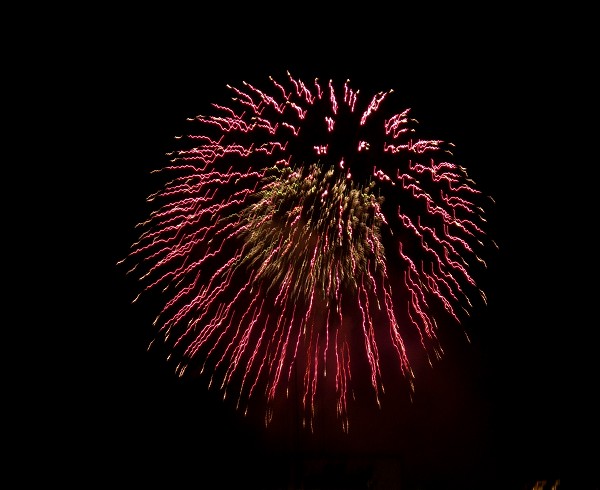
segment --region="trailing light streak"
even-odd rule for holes
[[[344,430],[348,431],[348,402],[358,335],[377,404],[384,392],[380,346],[392,345],[398,372],[414,385],[405,338],[415,331],[425,352],[441,356],[436,334],[438,315],[460,322],[472,310],[474,296],[485,300],[470,270],[486,265],[480,254],[492,241],[486,239],[483,207],[488,202],[462,167],[450,162],[452,145],[439,140],[415,139],[416,123],[407,108],[398,113],[385,108],[392,91],[380,92],[366,100],[345,81],[339,92],[332,82],[307,85],[289,74],[284,84],[271,79],[270,93],[244,82],[241,89],[228,86],[234,93],[231,107],[213,104],[215,114],[188,119],[198,127],[197,133],[176,139],[187,144],[170,154],[172,163],[161,170],[174,175],[149,201],[156,204],[126,260],[144,283],[144,291],[161,288],[169,295],[154,324],[178,359],[176,370],[182,376],[187,369],[210,370],[209,387],[216,382],[225,397],[230,387],[236,392],[238,408],[262,393],[268,406],[299,382],[305,419],[312,429],[319,387],[333,375],[338,414]],[[268,425],[273,413],[267,407],[265,420]]]

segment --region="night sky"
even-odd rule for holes
[[[94,194],[89,210],[95,214],[83,247],[92,247],[94,267],[84,273],[94,284],[80,306],[86,310],[80,317],[81,344],[70,353],[81,376],[71,391],[82,394],[73,412],[79,413],[74,444],[85,479],[103,484],[143,485],[159,482],[169,488],[274,488],[529,489],[538,481],[561,482],[560,488],[598,488],[597,465],[596,379],[590,320],[584,318],[579,275],[582,271],[576,242],[584,240],[583,199],[570,178],[583,176],[557,150],[569,117],[570,92],[555,79],[564,70],[554,34],[540,31],[534,44],[522,23],[493,28],[486,24],[461,35],[450,26],[399,32],[391,20],[371,34],[350,26],[316,23],[310,28],[282,22],[269,29],[256,21],[239,30],[205,19],[195,28],[176,29],[149,25],[131,30],[125,22],[106,32],[107,44],[95,43],[85,73],[97,83],[83,99],[85,119],[95,122],[81,164],[93,169],[87,177]],[[117,266],[137,236],[135,225],[147,216],[146,196],[157,189],[149,172],[165,163],[175,135],[182,133],[186,117],[208,112],[210,103],[230,96],[225,86],[247,81],[263,85],[271,75],[283,78],[287,69],[300,79],[347,80],[367,94],[392,88],[432,133],[456,144],[470,177],[497,202],[490,210],[490,232],[500,247],[483,282],[489,305],[467,323],[471,343],[453,329],[441,332],[447,355],[433,367],[417,362],[416,389],[411,403],[402,383],[385,394],[380,410],[365,401],[351,406],[351,432],[346,435],[330,424],[312,434],[302,430],[297,412],[288,405],[267,429],[262,422],[262,413],[244,416],[215,389],[207,390],[205,377],[178,379],[160,349],[146,352],[159,304],[130,304],[139,291],[135,280]]]

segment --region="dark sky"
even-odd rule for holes
[[[130,29],[125,21],[92,48],[94,62],[87,64],[87,77],[95,80],[86,117],[96,119],[87,154],[94,160],[94,224],[89,240],[95,251],[97,293],[85,297],[86,314],[81,317],[82,339],[94,348],[71,354],[82,365],[83,421],[75,439],[83,451],[104,448],[82,464],[92,480],[140,485],[161,481],[173,488],[277,488],[526,489],[543,480],[561,480],[561,488],[589,488],[597,465],[597,423],[594,415],[596,378],[589,320],[582,315],[577,245],[582,204],[571,180],[575,169],[557,150],[572,93],[555,80],[563,63],[554,34],[539,31],[536,43],[530,39],[526,22],[500,27],[483,24],[466,32],[450,25],[405,31],[389,19],[382,28],[367,32],[350,25],[268,23],[256,15],[256,21],[235,30],[221,19],[211,28],[152,25]],[[492,231],[500,249],[485,281],[490,306],[470,322],[471,344],[449,334],[446,356],[432,369],[420,369],[414,401],[406,402],[400,389],[391,389],[381,411],[358,405],[349,436],[328,427],[313,435],[302,431],[292,407],[266,430],[258,416],[244,417],[215,390],[207,390],[203,379],[180,380],[157,352],[146,352],[155,311],[147,305],[131,305],[137,285],[116,266],[136,237],[135,224],[146,216],[145,196],[155,190],[148,172],[160,165],[186,118],[207,110],[209,104],[228,95],[225,85],[246,81],[260,83],[287,70],[303,79],[351,79],[353,86],[369,92],[394,88],[431,129],[460,146],[470,176],[497,201],[492,214]]]

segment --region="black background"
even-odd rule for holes
[[[583,80],[579,68],[585,47],[534,15],[499,13],[474,18],[473,23],[439,15],[378,11],[323,15],[299,5],[288,14],[268,14],[266,8],[240,12],[236,7],[172,14],[164,18],[160,12],[107,16],[89,32],[82,24],[60,47],[74,53],[78,39],[86,39],[81,52],[71,58],[68,97],[76,103],[70,126],[79,139],[72,173],[74,196],[59,208],[76,232],[69,246],[75,268],[70,319],[76,328],[65,337],[66,354],[60,356],[67,373],[62,380],[67,389],[60,424],[52,427],[73,451],[51,470],[63,482],[142,486],[159,482],[169,488],[276,488],[527,489],[542,481],[560,482],[560,488],[598,488],[594,320],[584,311],[591,306],[582,281],[595,281],[586,244],[588,231],[590,160],[575,153],[586,144],[570,132],[582,125],[578,116],[584,105],[574,78]],[[349,80],[367,94],[392,88],[429,130],[456,144],[472,179],[497,201],[491,216],[491,231],[500,248],[485,281],[489,304],[469,326],[472,343],[449,337],[446,355],[434,368],[419,371],[414,402],[408,403],[392,392],[380,411],[358,407],[348,436],[329,428],[314,434],[303,432],[292,410],[266,429],[258,416],[243,416],[215,390],[207,390],[203,380],[179,380],[159,354],[146,351],[156,310],[150,304],[132,305],[138,286],[117,265],[137,236],[134,226],[147,216],[146,196],[156,189],[148,173],[164,163],[174,135],[181,133],[186,117],[208,112],[210,103],[228,98],[227,84],[266,84],[269,74],[283,79],[287,70],[302,80]]]

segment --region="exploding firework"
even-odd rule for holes
[[[245,412],[252,397],[265,397],[265,423],[271,421],[273,402],[297,385],[305,420],[312,429],[319,391],[324,385],[335,393],[335,406],[344,430],[348,430],[348,400],[357,359],[367,372],[377,405],[383,392],[381,351],[392,351],[398,372],[414,386],[406,338],[414,338],[428,356],[440,357],[441,348],[437,339],[438,319],[445,316],[459,323],[473,310],[474,298],[486,302],[473,272],[486,265],[480,254],[487,246],[484,211],[488,198],[479,192],[463,167],[452,163],[452,145],[441,141],[415,137],[418,124],[407,109],[389,110],[391,90],[365,98],[346,81],[341,86],[316,80],[308,85],[288,73],[282,84],[271,77],[266,90],[244,82],[241,88],[227,86],[234,94],[229,105],[212,104],[212,115],[189,118],[195,134],[177,138],[180,148],[170,153],[170,164],[160,170],[172,174],[160,191],[148,197],[154,207],[127,259],[144,284],[142,291],[160,289],[168,294],[154,325],[175,360],[179,376],[190,370],[206,373],[226,396],[230,389]]]

